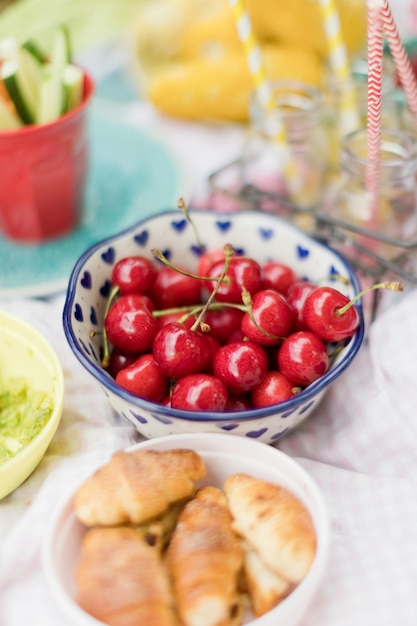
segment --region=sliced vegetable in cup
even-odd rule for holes
[[[7,37],[0,41],[0,129],[13,129],[23,125],[38,124],[46,124],[54,121],[77,106],[82,101],[84,76],[84,71],[73,63],[70,38],[67,28],[63,24],[55,32],[50,50],[44,51],[37,41],[30,39],[20,43],[15,37]]]

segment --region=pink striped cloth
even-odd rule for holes
[[[324,493],[331,519],[331,554],[326,577],[302,626],[415,626],[417,622],[417,533],[415,526],[417,515],[417,326],[416,321],[417,295],[415,291],[403,295],[400,301],[381,314],[369,330],[368,340],[347,372],[337,380],[314,415],[278,444],[280,449],[298,460],[314,477]],[[52,342],[63,364],[66,382],[66,397],[63,419],[54,440],[41,464],[27,482],[0,503],[0,626],[75,626],[57,605],[45,581],[41,564],[41,548],[47,522],[54,507],[90,469],[94,468],[114,451],[140,439],[135,431],[114,417],[101,390],[84,372],[68,348],[61,326],[62,296],[48,301],[0,302],[0,307],[28,320]]]

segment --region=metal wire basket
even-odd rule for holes
[[[340,249],[343,245],[343,252],[360,275],[375,283],[388,279],[403,282],[405,289],[417,285],[417,254],[412,254],[417,251],[417,232],[414,239],[399,239],[382,232],[377,232],[336,218],[323,211],[320,206],[301,207],[289,201],[287,197],[252,184],[246,184],[240,176],[241,159],[237,159],[214,171],[208,178],[209,189],[211,193],[233,202],[241,210],[263,210],[267,204],[268,211],[276,213],[300,227],[314,237],[329,245]],[[372,245],[364,245],[363,239],[382,243],[393,252],[384,257],[377,253]],[[376,317],[381,291],[374,291],[371,320]]]

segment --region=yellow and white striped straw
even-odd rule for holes
[[[254,88],[259,98],[261,105],[267,111],[272,111],[276,105],[263,60],[261,49],[253,30],[249,14],[244,0],[229,0],[229,4],[232,10],[236,25],[238,36],[243,46],[246,57],[248,68],[252,78]],[[300,190],[301,183],[297,174],[297,169],[291,155],[284,126],[277,117],[274,119],[275,127],[275,134],[274,139],[277,145],[281,148],[281,152],[284,164],[284,174],[292,200]]]
[[[358,129],[360,125],[360,121],[359,116],[353,83],[351,75],[348,56],[342,34],[339,15],[334,0],[318,0],[321,8],[322,21],[328,46],[329,60],[330,67],[336,80],[338,81],[342,96],[340,104],[340,111],[341,133],[344,135]]]

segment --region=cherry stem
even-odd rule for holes
[[[401,283],[394,281],[383,281],[385,282],[377,283],[363,290],[354,297],[345,305],[337,310],[337,315],[341,316],[353,305],[366,294],[372,291],[380,289],[384,289],[392,291],[402,291],[405,289]]]
[[[110,352],[109,343],[107,335],[104,323],[102,328],[103,338],[103,349],[102,368],[107,369],[110,362]],[[111,306],[119,293],[119,286],[114,286],[111,290],[107,301],[106,306],[104,313],[104,319],[106,318]]]
[[[201,251],[205,250],[205,247],[202,243],[200,239],[199,234],[195,225],[190,215],[187,207],[183,198],[179,198],[177,205],[178,209],[182,212],[187,220],[191,226],[194,232],[197,243]]]
[[[183,275],[197,280],[212,281],[219,281],[221,278],[215,278],[207,276],[200,276],[176,266],[172,263],[166,257],[161,250],[157,249],[152,249],[151,252],[156,258],[172,269]],[[223,277],[223,282],[227,284],[231,280],[227,277]],[[225,247],[231,245],[227,243]]]
[[[208,332],[210,329],[209,325],[202,323],[202,320],[208,309],[208,308],[214,299],[219,288],[225,277],[230,265],[232,259],[234,255],[234,249],[230,244],[226,244],[223,249],[225,260],[223,270],[218,278],[215,286],[201,310],[195,322],[190,329],[194,331],[200,327],[203,332]]]
[[[179,313],[184,313],[184,319],[187,319],[190,315],[197,314],[201,311],[205,304],[201,304],[197,306],[193,305],[187,305],[183,306],[157,310],[152,311],[152,315],[157,318],[162,317],[168,315]],[[247,308],[242,304],[235,303],[229,302],[215,302],[208,305],[207,310],[210,311],[221,311],[226,308],[234,308],[246,312]]]
[[[340,281],[343,285],[348,285],[350,281],[349,280],[349,279],[342,275],[337,273],[332,273],[330,277],[332,280],[336,280]]]

